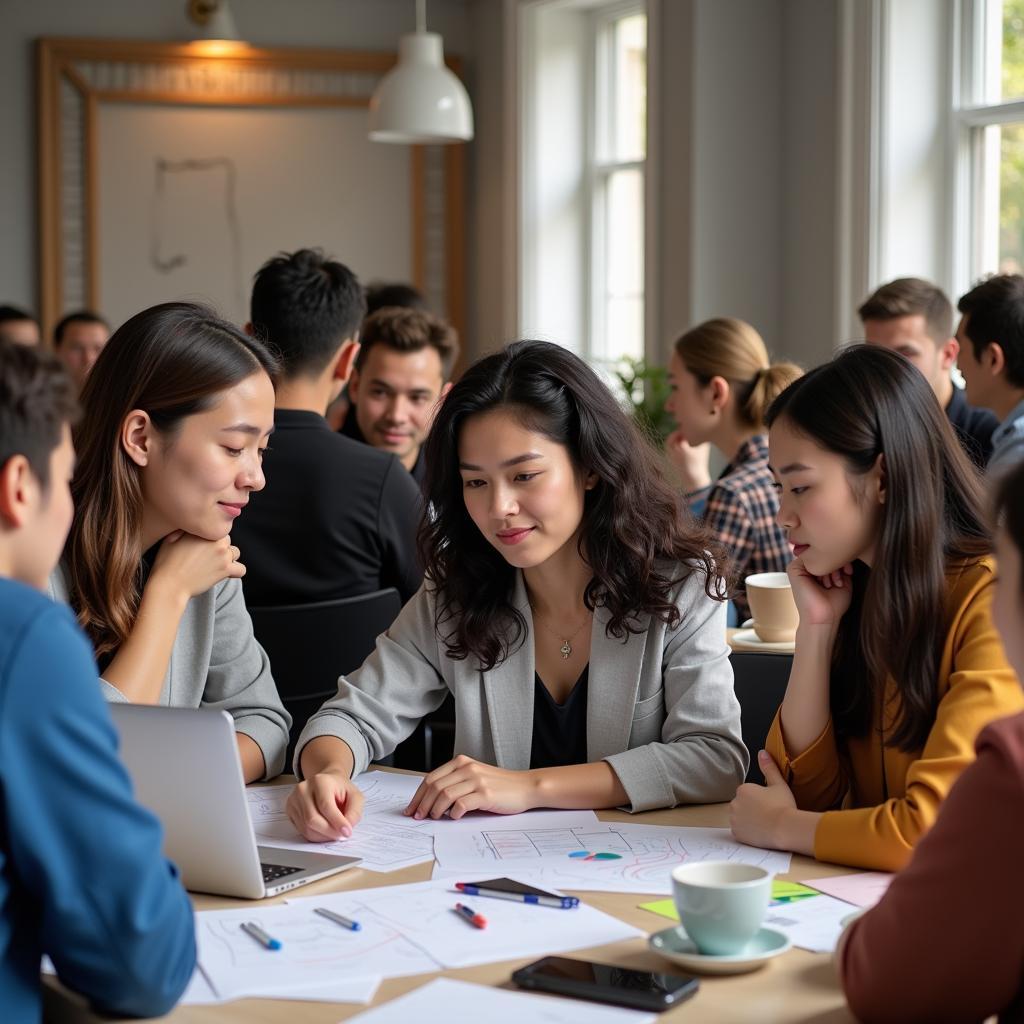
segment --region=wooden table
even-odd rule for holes
[[[701,976],[700,990],[692,1000],[659,1016],[662,1021],[738,1022],[848,1022],[854,1019],[846,1008],[830,956],[793,949],[754,973],[732,976]],[[248,999],[215,1006],[181,1006],[162,1020],[185,1024],[334,1024],[368,1009],[365,1005]],[[424,864],[385,874],[354,869],[302,888],[300,896],[428,880],[433,865]],[[728,804],[717,804],[629,815],[618,811],[598,812],[601,820],[651,824],[725,827],[728,823]],[[648,950],[644,939],[639,938],[564,954],[647,970],[686,973],[682,968]],[[657,896],[594,892],[577,894],[586,902],[648,933],[668,927],[672,922],[637,907]],[[512,988],[511,971],[538,957],[443,971],[442,975],[488,985]],[[77,1022],[101,1020],[53,989],[47,992],[47,1019]],[[780,878],[799,880],[849,873],[847,869],[794,855],[790,872]],[[439,975],[425,974],[383,981],[371,1005],[378,1005],[419,986]],[[195,894],[192,899],[197,910],[249,907],[252,902]],[[287,900],[286,895],[267,902]]]

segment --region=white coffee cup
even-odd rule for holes
[[[760,929],[769,905],[773,874],[765,868],[729,861],[706,861],[680,865],[672,871],[673,898],[680,920],[687,933],[701,952],[710,955],[728,955],[740,953]]]
[[[794,640],[799,620],[799,616],[788,575],[784,571],[749,575],[744,581],[745,590],[753,621],[753,627],[759,639],[767,643],[788,643]]]

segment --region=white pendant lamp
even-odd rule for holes
[[[458,77],[445,66],[443,56],[443,40],[439,34],[426,31],[425,0],[417,0],[417,31],[400,38],[398,63],[379,83],[369,103],[369,137],[371,141],[412,144],[429,144],[463,142],[473,139],[473,115],[468,93]]]

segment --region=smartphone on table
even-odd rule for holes
[[[699,986],[698,979],[690,975],[657,973],[562,957],[546,957],[515,971],[511,979],[520,987],[645,1010],[663,1011],[678,1005],[695,994]]]

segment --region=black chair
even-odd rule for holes
[[[757,764],[757,754],[763,747],[772,722],[785,694],[793,661],[792,655],[733,651],[730,657],[734,674],[734,688],[741,707],[741,722],[742,736],[750,758],[746,782],[763,782],[763,776]]]
[[[269,655],[273,677],[284,705],[293,717],[286,764],[289,771],[296,741],[308,718],[319,709],[326,699],[336,694],[338,677],[356,670],[374,648],[378,636],[388,629],[400,611],[402,603],[397,590],[389,588],[364,595],[317,603],[249,608],[256,638]]]

